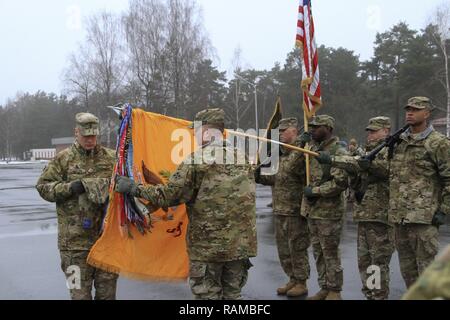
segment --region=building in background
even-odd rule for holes
[[[56,149],[32,149],[29,151],[24,153],[24,160],[36,161],[43,160],[52,160],[56,155]]]
[[[66,137],[62,138],[56,138],[52,139],[52,147],[53,145],[56,149],[56,154],[57,154],[63,150],[69,148],[74,142],[74,137]]]

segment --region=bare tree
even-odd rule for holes
[[[92,57],[90,64],[92,70],[95,90],[103,96],[103,103],[108,104],[114,104],[114,98],[118,95],[123,79],[125,70],[124,66],[123,51],[123,35],[119,18],[112,14],[107,12],[101,12],[101,13],[90,17],[87,21],[87,42],[92,53]]]
[[[164,52],[167,41],[167,21],[168,9],[162,1],[158,0],[131,0],[129,10],[123,19],[128,49],[131,80],[136,82],[140,85],[144,102],[147,108],[151,108],[151,100],[152,94],[158,91],[160,96],[164,97],[166,94],[165,90],[159,90],[167,87],[166,59],[164,57]]]
[[[69,58],[69,66],[63,71],[63,80],[65,87],[65,91],[70,94],[73,94],[77,97],[81,98],[84,102],[84,106],[87,111],[90,111],[90,99],[93,89],[93,77],[91,69],[91,59],[88,49],[80,45],[77,54],[72,53]]]
[[[446,129],[447,133],[447,137],[450,137],[450,90],[449,67],[449,59],[448,44],[450,40],[450,3],[447,2],[437,7],[432,17],[432,23],[435,27],[434,30],[433,35],[441,50],[444,58],[444,63],[443,78],[444,79],[440,80],[446,90],[447,96],[447,125]]]
[[[104,11],[87,19],[87,45],[92,53],[89,66],[92,73],[93,85],[94,90],[98,97],[98,105],[102,107],[115,104],[120,97],[123,83],[124,76],[126,71],[124,57],[124,39],[121,21],[119,17],[108,12]],[[112,147],[112,139],[111,137],[113,124],[111,120],[111,112],[103,108],[99,111],[99,115],[104,115],[103,121],[105,124],[102,135],[106,136],[106,142],[107,146]]]
[[[186,112],[185,107],[186,93],[191,77],[194,73],[197,66],[207,55],[211,46],[203,28],[202,17],[200,10],[194,1],[190,0],[168,0],[168,41],[165,52],[169,65],[170,93],[175,111],[176,117],[186,117]]]

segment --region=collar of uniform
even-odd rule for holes
[[[77,142],[79,141],[75,141],[73,145],[76,150],[82,155],[86,156],[90,156],[98,154],[98,153],[100,149],[99,145],[95,145],[97,146],[91,151],[88,151],[81,147],[81,145]]]
[[[301,138],[300,136],[297,136],[296,139],[295,139],[293,144],[292,144],[293,146],[302,147],[302,143]]]
[[[382,143],[385,139],[378,139],[380,140],[372,141],[366,144],[365,149],[366,152],[369,152],[376,148],[376,147]]]
[[[417,141],[420,141],[426,139],[434,130],[434,128],[431,124],[430,126],[429,126],[422,132],[418,134],[413,138],[413,134],[411,133],[411,129],[409,128],[402,134],[402,138],[407,139],[413,139]]]
[[[318,150],[325,150],[325,148],[333,143],[338,142],[339,140],[339,138],[335,136],[332,136],[331,138],[325,141],[324,141],[318,145]]]

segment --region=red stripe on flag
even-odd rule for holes
[[[310,115],[314,114],[316,107],[321,106],[321,90],[320,79],[314,79],[315,74],[319,75],[319,61],[315,38],[315,30],[311,8],[311,4],[303,6],[304,1],[300,0],[299,11],[298,9],[299,15],[297,23],[298,32],[296,37],[297,45],[301,46],[301,49],[303,53],[302,58],[302,77],[303,81],[302,86],[303,91],[304,106],[309,116]],[[308,26],[304,24],[309,22]]]

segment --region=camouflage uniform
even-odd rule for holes
[[[291,284],[301,283],[305,283],[310,274],[310,269],[307,250],[310,244],[307,220],[300,215],[303,190],[305,183],[305,159],[302,153],[288,149],[282,147],[279,163],[278,173],[271,175],[258,174],[256,178],[256,182],[261,184],[273,186],[273,208],[275,223],[275,232],[278,252],[281,265],[285,273],[289,276]],[[288,118],[280,121],[280,129],[285,129],[292,126],[298,127],[297,119]],[[298,138],[294,145],[301,146]]]
[[[358,265],[363,287],[362,291],[368,300],[374,299],[378,300],[387,299],[389,295],[389,275],[390,271],[389,266],[394,249],[394,228],[388,223],[389,191],[389,180],[388,171],[374,175],[370,171],[364,171],[358,166],[357,158],[346,156],[338,156],[333,158],[333,166],[346,170],[349,174],[351,178],[351,187],[358,192],[364,192],[364,196],[361,202],[356,202],[353,213],[353,219],[358,225],[358,234],[357,238],[358,250]],[[372,272],[368,272],[370,266],[376,266],[380,268],[380,273],[381,277],[380,288],[369,289],[367,285],[368,279]],[[390,119],[385,117],[376,117],[369,120],[369,126],[365,129],[377,131],[386,128],[390,128]],[[380,141],[375,141],[366,145],[366,152],[369,152],[382,142]],[[377,161],[385,161],[388,153],[384,150],[377,155]]]
[[[242,164],[230,161],[241,155],[226,141],[218,141],[205,146],[189,156],[177,169],[175,173],[171,176],[167,185],[149,186],[137,185],[136,196],[149,200],[153,204],[159,207],[169,207],[186,203],[189,222],[186,238],[190,265],[190,277],[189,281],[192,292],[196,299],[241,299],[241,291],[247,280],[248,270],[251,266],[249,258],[257,255],[255,191],[254,168],[246,162]],[[196,121],[201,121],[205,124],[223,124],[224,114],[223,110],[215,109],[208,109],[197,114]]]
[[[114,151],[97,145],[93,151],[86,151],[76,141],[71,147],[61,152],[48,165],[44,170],[39,179],[36,187],[42,198],[50,202],[56,202],[56,206],[58,222],[58,247],[60,251],[62,269],[68,279],[72,274],[71,267],[75,266],[80,268],[81,288],[70,289],[71,299],[76,300],[92,300],[92,289],[93,283],[96,290],[95,299],[101,300],[108,299],[115,299],[117,276],[89,266],[86,261],[89,251],[100,235],[103,219],[106,209],[110,179],[115,161]],[[98,135],[98,120],[95,116],[88,114],[77,114],[77,125],[80,129],[82,135]],[[71,189],[71,183],[80,179],[86,192],[76,196]]]
[[[394,224],[395,230],[396,247],[398,251],[401,271],[407,287],[411,286],[425,269],[433,260],[438,251],[439,244],[438,239],[438,228],[432,224],[433,217],[437,211],[448,215],[450,211],[450,141],[444,136],[429,126],[423,133],[413,135],[409,130],[402,134],[393,155],[393,159],[389,162],[390,168],[390,181],[389,222]],[[421,97],[410,98],[407,106],[420,109],[432,108],[428,98]]]
[[[364,154],[364,150],[358,145],[356,140],[355,139],[351,139],[348,148],[348,152],[350,156],[361,156]]]
[[[343,271],[340,257],[339,248],[344,212],[344,202],[343,191],[347,190],[348,182],[348,176],[344,170],[339,169],[326,165],[320,165],[313,157],[311,160],[311,183],[312,191],[317,197],[315,201],[311,202],[304,197],[302,205],[302,215],[308,218],[308,222],[312,246],[319,278],[319,286],[325,291],[341,292],[343,283]],[[311,147],[311,151],[328,151],[332,155],[347,155],[347,151],[342,146],[336,136],[319,144],[313,143]],[[315,117],[310,126],[326,126],[334,128],[334,119],[326,115],[321,115]]]
[[[443,299],[450,300],[450,246],[448,246],[442,255],[425,270],[414,285],[412,285],[405,295],[402,298],[402,300],[422,300]]]

